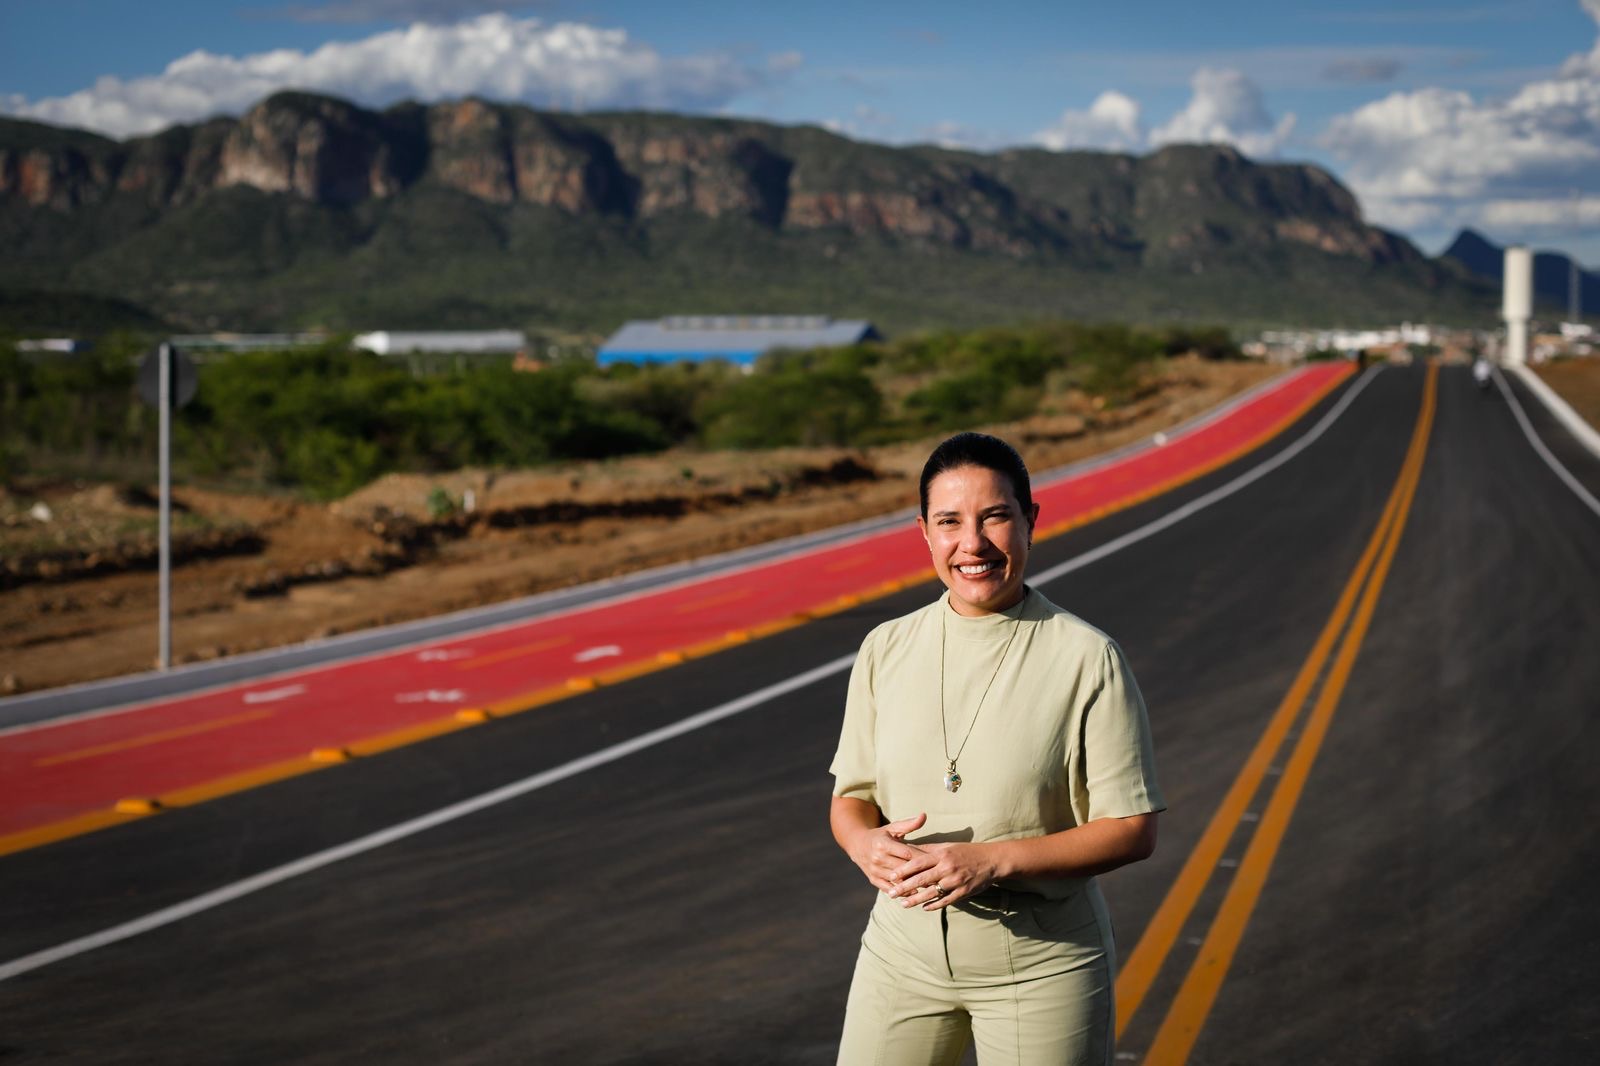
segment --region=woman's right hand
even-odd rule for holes
[[[891,874],[922,850],[905,842],[904,837],[922,827],[927,815],[920,813],[912,817],[882,825],[876,824],[880,813],[875,806],[856,800],[836,798],[832,818],[835,837],[873,886],[883,892],[891,892],[896,884],[890,880]]]

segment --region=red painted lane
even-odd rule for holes
[[[931,576],[923,541],[911,526],[678,586],[418,647],[155,703],[115,714],[50,724],[0,737],[0,837],[105,809],[124,796],[159,796],[306,755],[313,748],[350,746],[368,738],[437,721],[458,709],[499,705],[503,710],[567,680],[632,666],[649,668],[661,654],[702,645],[913,576]],[[1080,522],[1198,475],[1277,433],[1351,372],[1346,364],[1312,366],[1289,376],[1222,417],[1122,460],[1036,489],[1044,530]]]

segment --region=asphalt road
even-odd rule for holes
[[[0,982],[0,1062],[831,1063],[849,974],[872,893],[828,839],[824,807],[846,676],[838,673],[721,721],[166,926]],[[1498,393],[1479,393],[1464,368],[1446,367],[1417,492],[1364,641],[1240,945],[1190,1054],[1190,1062],[1584,1062],[1600,1057],[1600,917],[1587,895],[1600,872],[1600,844],[1589,813],[1600,808],[1600,655],[1600,520],[1536,458]],[[1168,810],[1155,858],[1104,879],[1124,952],[1136,945],[1332,612],[1395,486],[1425,391],[1421,367],[1376,371],[1325,436],[1274,473],[1173,527],[1043,586],[1044,593],[1115,635],[1127,652],[1150,704]],[[380,756],[0,859],[0,962],[64,943],[578,758],[851,653],[870,626],[928,601],[930,585],[632,682]],[[1129,1062],[1143,1057],[1221,903],[1251,830],[1244,824],[1210,880],[1121,1043]],[[1146,523],[1292,444],[1300,430],[1181,490],[1038,546],[1036,574]],[[1535,422],[1583,483],[1600,485],[1600,464]]]

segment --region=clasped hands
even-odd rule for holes
[[[937,843],[911,844],[903,839],[926,823],[926,814],[918,815],[869,830],[859,836],[859,854],[852,855],[873,886],[907,907],[920,905],[926,910],[937,910],[987,889],[995,879],[995,866],[985,845],[966,843]]]

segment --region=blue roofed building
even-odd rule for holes
[[[596,354],[599,365],[721,360],[748,367],[762,355],[773,350],[845,346],[880,336],[868,321],[837,320],[824,316],[782,315],[752,316],[673,316],[654,321],[630,321],[603,343]]]

